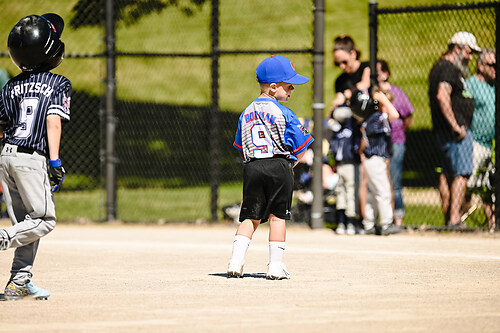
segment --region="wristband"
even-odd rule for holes
[[[49,160],[49,166],[52,167],[60,167],[62,164],[60,159],[59,158],[55,160]]]

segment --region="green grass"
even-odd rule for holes
[[[435,226],[444,226],[444,220],[443,215],[441,209],[440,203],[437,205],[405,205],[405,212],[404,225],[411,226],[418,226],[422,225]]]
[[[211,220],[210,207],[210,187],[196,187],[169,189],[119,189],[117,193],[118,213],[118,220],[147,222],[162,221],[182,221]],[[56,210],[59,221],[67,221],[90,220],[96,221],[103,220],[105,216],[105,207],[106,197],[104,191],[97,190],[93,191],[56,192]],[[222,206],[242,201],[242,184],[223,184],[219,189],[219,219],[222,219]]]
[[[102,208],[105,201],[104,192],[99,190],[95,190],[91,191],[76,191],[72,192],[66,191],[62,191],[55,194],[56,210],[56,215],[59,221],[71,221],[88,220],[97,221],[102,220],[104,216]]]
[[[118,189],[119,220],[130,222],[193,222],[198,220],[211,221],[210,208],[210,187],[191,187],[178,189]],[[85,221],[103,221],[105,216],[105,192],[98,190],[93,191],[60,192],[56,194],[56,208],[58,220],[62,222]],[[444,220],[439,202],[433,205],[427,205],[407,204],[404,225],[409,226],[415,226],[426,225],[432,227],[444,227]],[[242,202],[242,183],[223,184],[219,189],[219,208],[218,217],[221,222],[223,218],[222,207],[233,203]],[[480,207],[466,221],[467,227],[480,228],[486,228],[484,211]]]

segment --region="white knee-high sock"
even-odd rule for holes
[[[281,242],[271,241],[269,243],[269,254],[270,262],[282,262],[283,260],[284,253],[285,249],[285,242]]]
[[[251,241],[251,239],[245,236],[240,235],[236,235],[234,239],[231,260],[239,262],[244,263],[247,250]]]

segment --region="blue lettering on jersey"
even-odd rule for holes
[[[272,125],[274,125],[276,119],[277,118],[269,113],[253,111],[244,115],[245,121],[247,123],[258,119],[262,119],[263,121],[268,123]]]

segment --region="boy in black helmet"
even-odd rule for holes
[[[64,20],[56,14],[46,14],[41,16],[31,15],[23,18],[12,29],[8,38],[8,47],[11,58],[22,72],[7,83],[0,94],[0,122],[3,132],[3,149],[1,153],[0,166],[1,182],[9,215],[12,222],[12,227],[0,229],[0,250],[15,249],[10,278],[3,295],[6,300],[15,300],[27,297],[38,299],[48,299],[50,292],[33,285],[31,272],[39,244],[39,239],[52,231],[56,223],[55,208],[53,192],[59,190],[63,182],[65,172],[59,157],[59,148],[61,136],[61,122],[70,120],[70,106],[71,84],[66,77],[48,72],[60,64],[64,56],[64,44],[60,39],[64,26]]]

